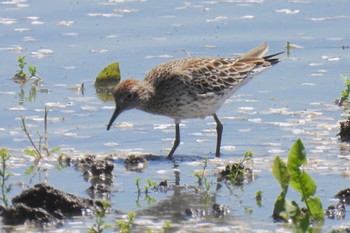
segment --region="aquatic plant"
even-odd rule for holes
[[[117,227],[119,228],[119,232],[122,233],[130,233],[132,232],[132,228],[135,220],[136,214],[133,212],[129,212],[127,215],[126,220],[121,220],[117,221]]]
[[[104,219],[105,217],[109,212],[111,205],[110,201],[104,200],[105,201],[101,201],[102,205],[101,208],[97,209],[96,216],[96,224],[95,222],[94,226],[90,227],[87,232],[90,233],[101,233],[105,230],[111,228],[111,225],[106,223]]]
[[[286,222],[292,222],[296,231],[301,232],[308,232],[312,228],[310,224],[314,222],[323,222],[324,216],[324,212],[322,208],[321,199],[314,195],[317,187],[315,182],[301,167],[307,163],[305,148],[301,140],[299,138],[293,146],[290,151],[287,164],[278,156],[275,158],[272,169],[273,174],[281,186],[282,190],[275,203],[273,213],[273,217],[277,220],[282,220]],[[304,208],[299,207],[296,201],[287,200],[286,197],[289,185],[301,195],[301,200],[305,203],[306,207]]]
[[[24,152],[31,156],[33,156],[35,160],[35,162],[39,162],[43,157],[43,151],[45,152],[47,156],[61,149],[59,146],[54,148],[50,150],[48,144],[48,132],[47,121],[49,109],[45,106],[44,115],[44,143],[43,140],[43,136],[37,130],[38,138],[39,136],[38,145],[35,144],[34,141],[31,136],[26,124],[25,117],[21,116],[21,127],[31,144],[33,148],[34,149],[25,149]]]
[[[26,81],[28,79],[32,77],[36,77],[39,79],[40,79],[37,73],[37,68],[34,66],[28,66],[28,70],[30,74],[28,75],[24,70],[27,64],[26,59],[25,61],[26,56],[24,54],[23,56],[19,56],[17,60],[18,61],[18,65],[19,69],[15,75],[14,78],[22,81]]]
[[[17,60],[18,62],[19,69],[17,73],[16,72],[16,77],[20,78],[21,79],[27,79],[27,75],[24,71],[24,69],[27,63],[26,64],[25,57],[27,56],[23,55],[25,56],[19,56]]]
[[[147,184],[144,185],[144,189],[145,199],[148,205],[157,201],[158,200],[154,198],[149,195],[149,191],[151,188],[155,188],[157,185],[157,183],[148,179],[147,180]],[[141,178],[136,178],[136,186],[138,195],[137,196],[136,203],[137,207],[140,207],[140,203],[141,191],[140,184]]]
[[[194,173],[195,177],[197,177],[198,181],[198,187],[197,189],[198,191],[201,186],[204,186],[204,190],[206,194],[209,194],[211,186],[212,183],[208,181],[206,174],[206,170],[208,165],[208,158],[206,157],[202,165],[203,169],[202,171],[198,171]]]
[[[253,157],[253,153],[252,151],[248,151],[242,156],[244,157],[237,162],[238,163],[234,163],[231,165],[227,165],[224,170],[220,172],[220,175],[227,180],[230,180],[232,184],[241,185],[243,182],[245,178],[245,175],[247,170],[243,164],[247,161],[251,159]]]
[[[256,204],[259,206],[257,207],[262,207],[262,197],[263,199],[262,194],[263,193],[260,189],[259,191],[257,191],[255,198],[256,200]]]
[[[8,185],[7,182],[12,173],[8,172],[8,163],[7,163],[10,158],[10,154],[9,154],[7,149],[3,148],[1,148],[0,151],[0,161],[1,165],[0,172],[0,178],[1,192],[0,199],[3,203],[5,208],[8,208],[9,202],[9,201],[6,196],[11,190],[11,185]]]
[[[149,189],[153,187],[157,186],[157,183],[152,181],[149,179],[147,179],[147,184],[145,186],[145,199],[148,205],[149,205],[157,201],[157,200],[149,195]]]
[[[288,57],[290,54],[290,52],[292,48],[291,42],[289,41],[287,41],[286,44],[285,49],[286,47],[287,55]]]
[[[149,189],[156,186],[157,184],[157,183],[152,181],[149,179],[147,179],[147,184],[145,186],[145,194],[148,195]]]
[[[140,182],[141,178],[137,177],[136,180],[136,185],[138,194],[142,193],[141,192],[140,186]]]
[[[28,69],[30,73],[30,77],[38,77],[37,74],[37,68],[34,66],[28,66]]]
[[[350,79],[346,76],[342,74],[340,75],[343,80],[345,85],[345,89],[341,91],[341,98],[336,100],[336,102],[337,102],[339,106],[343,105],[344,101],[348,101],[349,96],[350,92]]]

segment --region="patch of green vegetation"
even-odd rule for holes
[[[257,207],[262,207],[262,198],[263,200],[262,193],[264,193],[260,190],[258,191],[257,192],[255,198],[256,200],[256,204],[259,206]]]
[[[104,200],[106,201],[101,201],[102,204],[101,208],[97,209],[96,216],[96,224],[95,222],[94,226],[90,227],[87,232],[90,233],[101,233],[105,230],[111,228],[111,225],[106,223],[104,219],[107,214],[109,213],[111,205],[110,201],[108,201]]]
[[[324,212],[320,198],[314,195],[317,187],[313,179],[301,167],[307,163],[305,148],[301,140],[299,138],[293,146],[290,151],[287,164],[278,156],[275,158],[272,169],[273,174],[281,186],[282,190],[275,203],[273,214],[274,218],[280,220],[293,223],[293,230],[297,232],[309,232],[313,228],[311,223],[322,223],[324,219]],[[286,197],[289,186],[290,186],[299,193],[301,197],[301,201],[305,203],[306,207],[304,208],[299,207],[296,201],[287,200]]]
[[[198,180],[198,185],[199,186],[195,187],[196,192],[203,194],[204,194],[204,203],[208,208],[211,198],[211,194],[210,196],[211,189],[213,182],[209,180],[208,179],[207,175],[208,160],[207,156],[204,160],[202,167],[203,169],[200,171],[196,171],[194,174],[194,175]]]
[[[37,74],[37,68],[34,66],[28,66],[28,69],[30,73],[30,77],[38,77]]]
[[[118,62],[114,62],[105,67],[97,76],[95,81],[95,85],[97,86],[104,85],[114,85],[120,81],[120,73],[119,64]]]
[[[341,98],[336,100],[336,101],[340,107],[341,106],[345,103],[343,102],[347,102],[350,100],[348,100],[350,92],[350,81],[349,77],[345,76],[346,75],[341,74],[341,78],[343,79],[345,85],[345,89],[341,91]]]
[[[7,149],[3,148],[1,148],[0,151],[0,167],[1,165],[0,172],[0,181],[1,191],[0,200],[2,201],[5,208],[8,208],[9,204],[9,201],[6,196],[11,190],[11,185],[7,185],[9,177],[10,179],[11,174],[12,173],[8,172],[8,161],[10,158],[11,157]]]
[[[149,205],[157,201],[157,200],[149,195],[149,189],[153,187],[157,186],[157,183],[152,181],[149,179],[147,179],[147,184],[145,186],[145,199],[148,205]]]
[[[117,226],[119,230],[120,233],[131,233],[132,231],[132,230],[136,215],[134,212],[129,212],[127,215],[126,220],[121,220],[117,221]]]
[[[203,169],[202,171],[198,171],[194,173],[194,176],[197,177],[198,181],[198,186],[197,190],[199,190],[201,189],[199,188],[204,186],[204,192],[207,194],[209,194],[212,183],[208,181],[206,174],[206,170],[208,165],[208,158],[206,157],[202,165]]]
[[[27,75],[24,71],[24,69],[27,63],[26,64],[25,57],[27,56],[21,56],[17,58],[19,69],[16,75],[19,78],[23,79],[27,79]]]
[[[24,54],[23,56],[19,56],[17,60],[18,61],[18,65],[19,69],[15,75],[14,78],[21,81],[25,81],[28,79],[32,77],[36,77],[36,78],[40,79],[37,73],[37,68],[34,66],[28,66],[29,75],[25,72],[25,68],[27,64],[26,59],[25,61],[26,57]]]
[[[96,90],[96,94],[99,99],[104,102],[114,101],[114,96],[113,98],[112,92],[113,88],[120,82],[120,74],[119,63],[117,62],[113,62],[115,63],[110,64],[103,69],[97,76],[94,85]]]
[[[154,198],[149,195],[150,189],[156,187],[157,185],[157,183],[148,179],[147,180],[147,184],[144,185],[144,189],[145,199],[148,205],[149,205],[157,201],[158,200]],[[141,178],[136,178],[136,183],[137,191],[138,195],[137,196],[136,203],[137,207],[140,207],[140,199],[142,191],[140,187],[140,184]]]
[[[237,162],[239,163],[234,163],[231,165],[227,165],[224,170],[220,173],[221,176],[227,180],[230,180],[232,184],[242,184],[245,178],[246,170],[244,163],[253,158],[253,153],[252,151],[248,151],[242,156],[244,157]]]

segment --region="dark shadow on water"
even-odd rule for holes
[[[145,159],[149,162],[156,162],[154,161],[161,162],[174,162],[172,163],[187,162],[200,161],[206,159],[212,159],[216,158],[214,154],[202,155],[174,155],[173,158],[169,159],[166,155],[143,154],[131,154],[133,153],[123,156],[117,156],[119,157],[114,160],[114,162],[119,163],[124,163],[125,159],[130,156],[137,156],[141,157]]]

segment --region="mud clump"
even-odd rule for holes
[[[54,214],[51,214],[44,209],[40,208],[32,208],[20,203],[19,204],[15,204],[15,205],[8,208],[6,208],[2,206],[0,208],[0,214],[2,218],[2,222],[5,224],[10,225],[16,225],[23,224],[28,221],[33,222],[37,224],[49,223],[54,224],[61,224],[61,219],[63,219],[63,216],[58,213]]]
[[[343,121],[339,123],[340,125],[340,130],[338,134],[339,137],[340,135],[340,140],[343,142],[349,142],[350,140],[350,120],[346,120],[348,121]]]
[[[3,223],[14,225],[23,224],[28,221],[34,222],[36,224],[50,223],[57,224],[61,223],[62,219],[83,215],[87,213],[94,213],[96,209],[102,205],[100,202],[89,199],[79,197],[56,189],[46,184],[36,184],[33,188],[23,191],[20,195],[13,197],[12,202],[13,206],[8,208],[2,207],[0,213],[2,217]]]
[[[184,212],[187,217],[195,218],[214,217],[219,217],[217,218],[223,217],[229,213],[230,211],[230,210],[229,206],[215,203],[216,204],[213,204],[212,208],[208,210],[200,209],[187,208]]]
[[[98,159],[93,155],[87,155],[83,158],[80,158],[76,160],[71,161],[76,170],[83,173],[84,180],[90,183],[92,185],[88,188],[87,192],[91,198],[100,198],[105,199],[109,197],[111,193],[111,186],[113,182],[113,173],[114,165],[111,157],[107,157]]]
[[[348,188],[343,190],[342,190],[338,192],[338,193],[334,196],[340,200],[340,202],[347,203],[345,204],[350,204],[350,188]]]
[[[331,219],[344,219],[345,217],[345,207],[344,203],[340,202],[336,205],[337,206],[331,205],[329,206],[326,211],[326,215]]]
[[[147,160],[144,158],[140,156],[136,155],[130,155],[125,159],[124,164],[124,166],[128,171],[132,171],[141,172],[147,167]]]
[[[111,158],[105,157],[107,158],[101,159],[96,159],[96,156],[92,155],[88,155],[83,158],[80,158],[75,161],[72,162],[75,166],[77,170],[82,172],[86,177],[90,177],[105,176],[103,177],[113,176],[112,171],[113,173],[114,165],[111,161]]]
[[[227,165],[224,170],[220,171],[219,174],[219,179],[222,180],[230,181],[233,185],[240,186],[242,185],[251,183],[253,180],[253,174],[252,169],[248,168],[246,168],[243,164],[239,163],[234,163],[231,165]]]

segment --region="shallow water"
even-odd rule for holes
[[[107,219],[110,223],[131,211],[136,211],[136,229],[141,232],[147,229],[160,230],[165,220],[169,221],[176,232],[245,231],[284,231],[289,229],[271,219],[274,200],[281,190],[271,173],[272,162],[276,154],[286,158],[290,147],[297,138],[301,138],[306,146],[309,163],[307,168],[318,185],[317,195],[321,197],[325,208],[334,202],[333,195],[348,186],[349,149],[337,140],[338,121],[343,119],[342,110],[333,103],[345,86],[339,74],[349,74],[349,49],[341,48],[349,45],[349,32],[348,1],[318,1],[86,1],[66,1],[50,2],[50,7],[41,7],[46,1],[0,1],[0,76],[2,80],[0,87],[1,111],[0,135],[1,147],[9,148],[13,156],[11,170],[15,175],[9,180],[15,184],[10,196],[17,195],[22,189],[44,181],[65,191],[87,197],[85,190],[90,186],[79,173],[70,168],[56,171],[48,161],[48,173],[34,176],[33,180],[23,172],[33,160],[23,153],[23,148],[30,148],[30,144],[21,129],[21,116],[25,116],[34,138],[37,130],[43,132],[44,106],[49,107],[49,143],[51,147],[62,146],[60,151],[75,157],[92,153],[100,155],[114,154],[115,166],[111,201],[113,205],[112,212]],[[151,115],[136,110],[123,113],[107,133],[106,126],[114,108],[114,103],[100,98],[93,85],[97,73],[108,64],[118,60],[120,64],[122,78],[132,77],[143,79],[144,74],[154,66],[168,60],[188,56],[235,56],[246,51],[265,41],[269,42],[271,53],[285,50],[286,41],[290,41],[295,46],[282,62],[254,79],[235,93],[221,108],[218,115],[224,125],[222,159],[214,159],[215,141],[215,125],[212,118],[187,120],[181,125],[182,142],[176,152],[175,164],[164,158],[172,144],[174,133],[173,120],[164,117]],[[231,161],[236,161],[248,150],[254,151],[254,162],[246,165],[253,168],[256,179],[252,183],[230,193],[225,186],[215,192],[217,168]],[[186,218],[182,212],[187,208],[207,208],[201,196],[186,186],[196,186],[197,179],[193,172],[201,170],[205,156],[209,157],[208,179],[214,182],[209,207],[214,203],[230,205],[230,213],[222,218]],[[181,177],[177,188],[166,193],[150,193],[157,200],[149,205],[143,194],[137,205],[136,178],[141,177],[142,186],[148,178],[158,183],[164,179],[175,184],[178,169]],[[11,80],[17,70],[17,58],[25,54],[27,63],[36,67],[43,82],[41,86],[34,88],[31,81],[22,86]],[[159,159],[149,161],[147,168],[141,173],[125,171],[122,158],[133,152],[149,153],[159,155]],[[64,230],[84,232],[95,220],[89,217],[66,222]],[[323,231],[328,232],[332,227],[348,224],[348,216],[343,220],[326,220]],[[255,202],[255,193],[263,190],[263,207],[258,207]],[[83,95],[79,87],[83,82],[85,86]],[[298,195],[291,193],[291,199],[298,200]],[[28,231],[20,227],[17,231]]]

